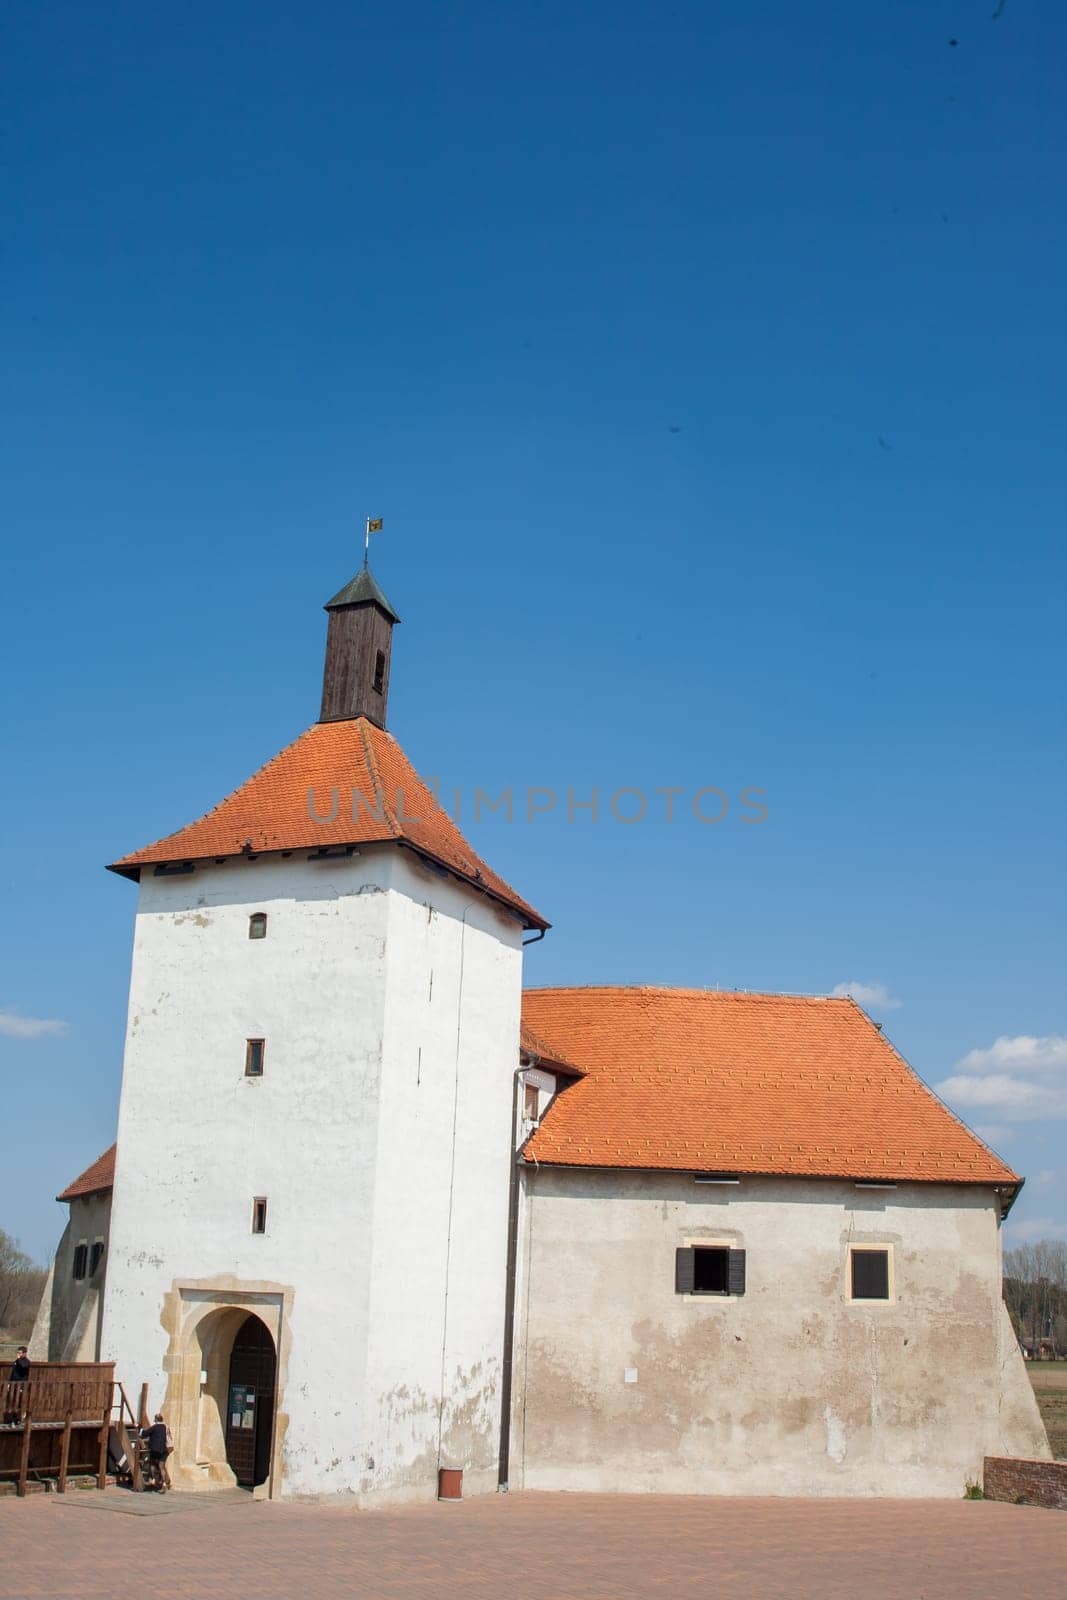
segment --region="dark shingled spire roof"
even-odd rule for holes
[[[392,607],[372,574],[368,565],[364,565],[355,577],[324,606],[327,611],[364,603],[375,603],[396,624],[401,620]]]

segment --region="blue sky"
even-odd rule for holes
[[[561,803],[533,821],[463,821],[475,846],[556,924],[528,957],[527,982],[643,982],[823,992],[858,981],[898,1047],[1030,1180],[1013,1216],[1014,1238],[1067,1232],[1067,1020],[1063,984],[1064,111],[1061,75],[1067,16],[1053,3],[784,4],[283,4],[14,5],[8,21],[5,510],[0,1058],[6,1116],[0,1223],[43,1256],[62,1224],[52,1196],[111,1141],[116,1114],[135,892],[103,864],[201,813],[317,716],[326,600],[358,565],[362,516],[384,515],[374,568],[399,612],[389,722],[420,770],[454,789],[552,787]],[[642,823],[614,822],[607,801],[623,785],[649,794]],[[690,796],[713,785],[731,800],[721,824],[697,822]],[[766,822],[742,822],[741,788],[765,790]],[[602,818],[565,811],[598,787]],[[669,824],[657,786],[686,790]]]

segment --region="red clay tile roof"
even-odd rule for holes
[[[546,1052],[584,1065],[588,1074],[556,1098],[524,1148],[527,1158],[558,1165],[1017,1185],[1021,1180],[938,1100],[853,1000],[676,989],[592,987],[530,990],[523,997],[523,1023],[545,1043]]]
[[[520,1052],[535,1058],[548,1067],[554,1067],[569,1075],[585,1076],[585,1069],[563,1059],[538,1035],[523,1021],[520,1028]]]
[[[116,1147],[114,1144],[55,1198],[60,1201],[67,1201],[109,1191],[113,1188]]]
[[[314,724],[205,816],[181,830],[114,863],[110,869],[135,878],[142,866],[240,856],[248,847],[252,854],[354,844],[404,843],[517,912],[527,927],[544,928],[549,924],[477,856],[418,775],[394,738],[364,718]],[[334,821],[315,821],[310,814],[309,793],[316,815],[325,817],[336,811]],[[353,807],[353,790],[360,797]]]

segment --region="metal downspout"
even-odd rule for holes
[[[517,1260],[519,1200],[519,1153],[515,1146],[515,1138],[518,1127],[519,1089],[524,1066],[520,1065],[513,1074],[512,1113],[509,1135],[510,1168],[503,1353],[501,1381],[501,1413],[498,1482],[498,1492],[507,1492],[510,1462],[510,1443]]]

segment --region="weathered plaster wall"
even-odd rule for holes
[[[103,1193],[69,1201],[69,1219],[59,1242],[42,1298],[29,1348],[32,1360],[75,1361],[95,1361],[99,1358],[100,1313],[107,1270],[107,1243],[110,1224],[111,1194]],[[95,1272],[80,1279],[73,1277],[74,1254],[78,1244],[85,1244],[90,1261],[94,1242],[104,1242],[105,1250]]]
[[[946,1186],[904,1186],[892,1191],[860,1191],[845,1183],[749,1179],[734,1187],[698,1186],[688,1176],[542,1170],[525,1170],[512,1482],[529,1488],[761,1494],[961,1495],[966,1480],[979,1481],[984,1455],[1048,1456],[1048,1445],[1001,1299],[999,1238],[993,1193]],[[685,1297],[674,1293],[674,1248],[700,1240],[729,1242],[747,1252],[747,1293],[737,1298]],[[856,1305],[845,1297],[848,1244],[892,1244],[896,1294],[890,1304]]]
[[[365,1493],[436,1485],[437,1464],[463,1466],[467,1493],[495,1487],[500,1425],[500,1363],[503,1337],[512,1083],[516,1067],[521,997],[521,930],[514,920],[417,865],[413,857],[396,855],[389,913],[385,1030],[385,1058],[377,1156],[368,1387],[378,1406],[362,1486]]]
[[[128,1387],[150,1382],[154,1407],[168,1390],[180,1429],[179,1460],[197,1464],[198,1445],[185,1436],[199,1418],[200,1458],[208,1456],[194,1345],[199,1318],[188,1287],[213,1281],[227,1304],[240,1306],[266,1282],[285,1288],[276,1337],[285,1344],[284,1425],[272,1493],[403,1496],[436,1492],[436,1444],[446,1287],[449,1299],[443,1416],[464,1403],[492,1408],[484,1362],[500,1347],[510,1079],[518,1028],[521,930],[483,899],[411,864],[403,852],[389,848],[321,862],[267,858],[199,868],[191,877],[144,877],[139,895],[122,1096],[103,1345]],[[245,1078],[245,1040],[266,1039],[264,1076]],[[267,1233],[250,1233],[252,1198],[268,1197]],[[267,938],[248,940],[248,916],[255,910],[268,914]],[[500,1222],[471,1216],[473,1191]],[[498,1275],[497,1293],[490,1296],[482,1275]],[[502,1163],[504,1180],[484,1203]],[[454,1104],[458,1161],[451,1152]]]

